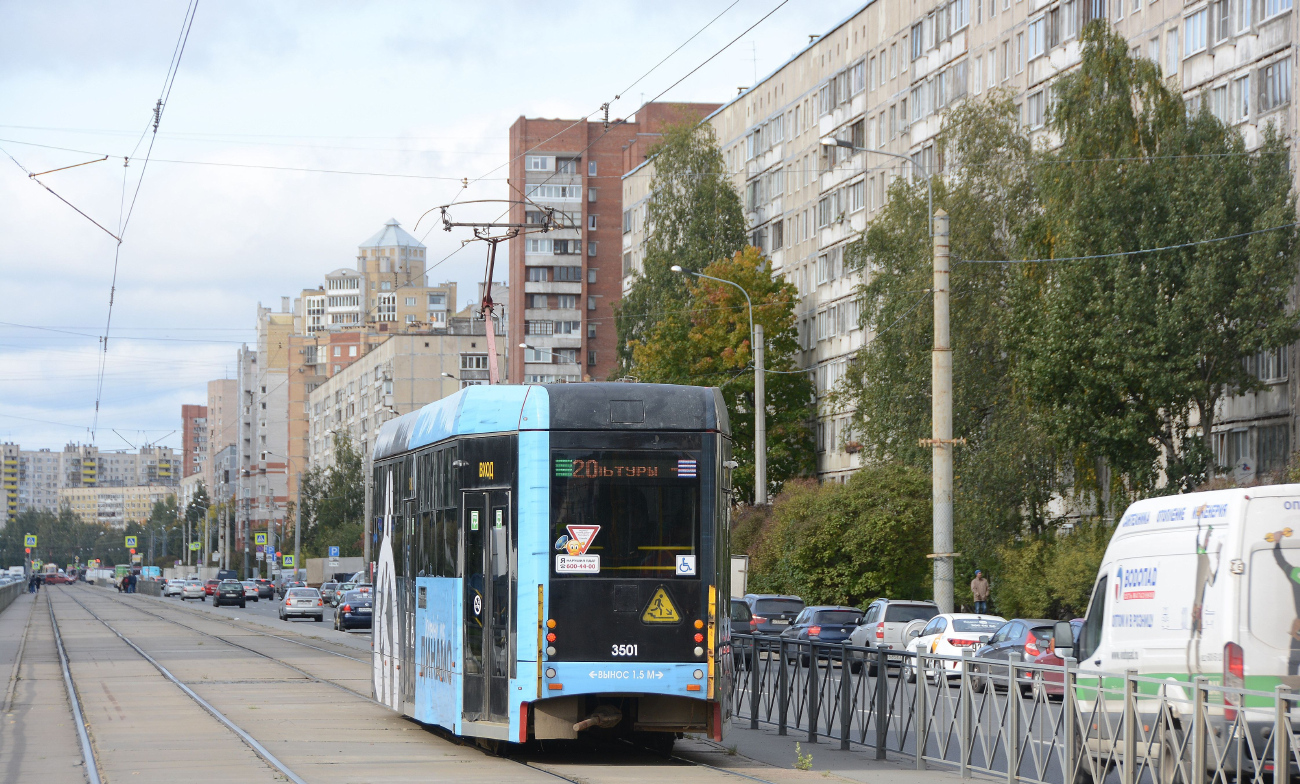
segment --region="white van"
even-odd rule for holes
[[[1271,692],[1280,683],[1292,690],[1300,686],[1300,483],[1185,494],[1137,501],[1126,510],[1105,553],[1075,655],[1081,668],[1115,671],[1134,669],[1141,675],[1185,680],[1201,675],[1227,685]]]

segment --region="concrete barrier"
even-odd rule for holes
[[[0,612],[2,612],[20,595],[27,590],[27,584],[25,580],[15,582],[0,588]]]

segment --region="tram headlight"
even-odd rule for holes
[[[700,668],[693,671],[693,677],[698,680],[703,678],[703,672]]]
[[[549,646],[544,650],[548,656],[553,656],[556,654],[556,650],[554,646]]]
[[[547,668],[545,671],[545,676],[548,678],[552,678],[556,677],[556,670],[553,668]],[[695,672],[699,672],[698,670]]]
[[[702,656],[704,653],[704,649],[698,645],[694,650],[694,655],[698,656]]]

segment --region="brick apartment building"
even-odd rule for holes
[[[182,478],[205,472],[208,456],[208,406],[193,404],[182,404],[183,465]]]
[[[576,120],[519,118],[509,129],[511,194],[525,193],[530,203],[514,203],[509,214],[512,223],[541,223],[536,206],[553,207],[563,228],[548,233],[526,233],[509,242],[509,382],[544,383],[560,381],[607,380],[616,370],[616,340],[612,309],[622,293],[622,174],[641,164],[666,125],[698,120],[717,109],[718,104],[654,103],[645,105],[633,120],[620,124]]]

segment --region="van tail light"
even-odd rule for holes
[[[883,640],[885,636],[884,631],[885,625],[883,621],[877,623],[876,629],[875,636],[877,640]]]
[[[1038,645],[1038,638],[1031,632],[1029,632],[1024,648],[1026,654],[1030,656],[1038,656],[1041,652]]]
[[[818,625],[810,626],[808,629],[809,636],[819,636],[822,628]]]
[[[1244,653],[1241,646],[1229,641],[1224,647],[1223,662],[1224,660],[1223,684],[1230,688],[1244,689]],[[1225,713],[1225,720],[1232,721],[1236,720],[1237,708],[1241,706],[1241,695],[1224,692]]]

